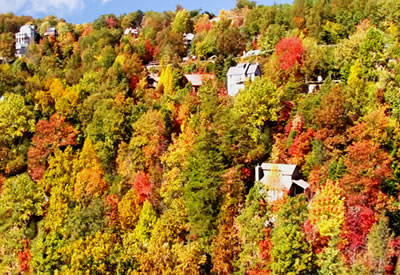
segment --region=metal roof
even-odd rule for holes
[[[259,66],[258,64],[243,63],[239,63],[238,65],[234,67],[230,67],[227,73],[228,77],[230,75],[243,75],[254,74]]]
[[[255,74],[257,70],[258,66],[259,68],[258,64],[251,64],[248,68],[246,73],[249,74]]]
[[[209,80],[213,80],[215,79],[215,75],[213,74],[185,74],[185,76],[187,79],[192,85],[193,86],[199,86],[203,85],[203,82]]]
[[[202,75],[200,74],[185,74],[185,76],[187,79],[192,85],[193,86],[201,86],[203,83],[202,79]]]

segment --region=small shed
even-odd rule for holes
[[[148,86],[152,88],[156,88],[160,79],[160,76],[159,78],[158,74],[151,73],[147,76],[147,80]]]
[[[319,91],[321,87],[324,83],[325,82],[322,77],[323,76],[318,76],[316,80],[307,81],[306,83],[308,88],[308,92],[309,94],[312,93]],[[340,83],[340,80],[333,80],[333,83]]]
[[[199,88],[203,85],[205,81],[215,80],[216,78],[217,77],[213,74],[185,74],[185,78],[191,83],[193,92],[194,91],[197,92]]]

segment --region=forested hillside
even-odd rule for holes
[[[293,5],[264,6],[245,0],[238,0],[235,9],[215,15],[201,10],[188,11],[179,6],[176,10],[164,12],[138,11],[118,16],[107,14],[90,23],[76,25],[54,16],[39,18],[9,14],[0,14],[0,144],[0,274],[386,274],[400,274],[400,21],[400,1],[394,0],[295,0]],[[304,194],[283,197],[273,202],[268,199],[268,191],[275,185],[255,181],[255,165],[266,163],[296,164],[309,187]],[[227,71],[240,62],[251,62],[260,64],[262,76],[246,83],[235,97],[227,94]],[[40,39],[30,44],[22,58],[15,58],[15,35],[24,24],[36,25]],[[190,74],[212,75],[198,89],[184,76]],[[260,50],[260,54],[242,58],[243,51]],[[183,39],[186,33],[194,33],[194,39],[189,43]],[[50,27],[56,27],[57,35],[44,35]],[[319,83],[314,90],[308,90],[311,83]],[[127,32],[128,27],[138,32]]]

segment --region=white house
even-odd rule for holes
[[[324,85],[324,81],[322,77],[323,76],[318,76],[316,81],[307,81],[306,83],[308,87],[308,92],[309,94],[315,92],[319,91],[322,85],[323,83]],[[333,83],[340,83],[340,80],[333,80]]]
[[[301,179],[299,169],[296,165],[286,164],[281,164],[263,163],[257,166],[255,172],[255,180],[259,181],[268,186],[268,198],[269,202],[272,202],[282,198],[285,193],[291,196],[303,193],[309,187],[308,183]]]
[[[139,33],[139,30],[138,29],[129,27],[130,28],[126,28],[124,31],[124,35],[132,35],[136,37],[138,37]]]
[[[195,36],[193,33],[184,33],[183,37],[185,46],[188,47],[192,44],[192,42]]]
[[[34,42],[37,37],[36,27],[33,25],[25,25],[20,28],[20,32],[19,32],[15,34],[16,40],[16,46],[15,44],[16,52],[16,57],[20,57],[25,54],[26,49],[29,45],[30,44]]]
[[[244,85],[245,81],[249,80],[253,81],[256,76],[260,76],[261,75],[261,71],[259,65],[257,64],[243,63],[241,63],[234,67],[230,67],[227,73],[227,84],[228,94],[232,96],[235,96],[238,92],[239,90],[244,88]]]

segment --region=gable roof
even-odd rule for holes
[[[259,66],[257,65],[259,64],[251,64],[248,68],[246,73],[249,74],[255,74]]]
[[[203,83],[202,79],[202,75],[200,74],[185,74],[185,76],[187,79],[192,85],[193,86],[201,86]]]
[[[130,27],[128,29],[127,27],[124,31],[124,35],[133,34],[137,35],[139,33],[138,30],[138,29]]]
[[[210,80],[211,80],[215,79],[215,75],[211,74],[185,74],[185,76],[187,79],[192,85],[192,86],[196,86],[195,87],[203,85],[203,81]]]
[[[254,74],[259,66],[258,64],[242,63],[240,63],[236,65],[238,66],[232,67],[230,67],[227,73],[227,75],[241,75]]]

